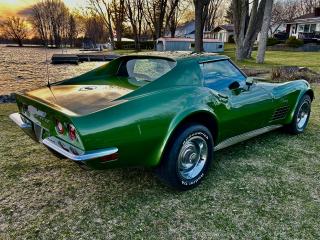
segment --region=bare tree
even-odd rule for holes
[[[69,18],[68,27],[68,34],[67,32],[68,37],[68,41],[71,47],[73,47],[75,45],[75,41],[78,35],[78,31],[77,27],[76,20],[75,16],[71,14]]]
[[[287,22],[290,22],[294,20],[294,18],[298,17],[299,13],[302,14],[297,10],[299,9],[299,5],[297,0],[294,1],[290,0],[277,0],[274,4],[272,11],[272,15],[270,27],[269,30],[272,37],[277,30],[278,30],[281,25]]]
[[[47,45],[50,33],[49,24],[49,20],[46,13],[44,4],[42,3],[38,3],[34,5],[31,7],[32,13],[30,19],[31,24],[32,22],[33,27],[38,34],[41,40],[43,45]]]
[[[304,13],[302,14],[306,14],[313,13],[314,12],[314,8],[316,7],[320,7],[320,0],[299,0],[298,3],[299,1],[300,8],[300,12]]]
[[[195,52],[202,52],[203,50],[203,34],[204,24],[207,17],[208,9],[210,1],[211,0],[194,0],[195,12]]]
[[[224,0],[211,0],[208,6],[207,12],[208,11],[206,15],[207,15],[205,22],[204,29],[207,30],[211,30],[215,27],[217,18],[218,16],[218,11],[223,1]]]
[[[266,48],[268,35],[268,31],[270,24],[272,16],[273,0],[266,0],[266,3],[264,13],[263,22],[260,35],[258,47],[258,51],[257,55],[256,62],[262,64],[264,61]]]
[[[112,6],[110,2],[106,0],[89,0],[89,2],[91,6],[92,11],[93,11],[102,18],[105,23],[106,27],[107,28],[110,40],[110,42],[113,48],[114,48],[114,35],[112,23]]]
[[[226,22],[229,24],[233,24],[233,9],[232,2],[228,5],[230,6],[226,9],[224,17]]]
[[[171,37],[175,37],[175,34],[177,26],[182,15],[185,11],[187,7],[186,4],[190,1],[172,0],[168,0],[168,4],[167,8],[166,15],[165,29],[168,29],[170,33]]]
[[[30,20],[34,28],[42,40],[43,44],[47,45],[49,42],[57,47],[61,46],[62,42],[66,42],[69,37],[69,28],[70,14],[69,10],[64,3],[60,0],[46,0],[36,4],[32,6],[32,12]]]
[[[112,0],[111,3],[111,17],[114,27],[116,34],[117,41],[121,41],[123,31],[126,12],[125,5],[125,0]]]
[[[90,16],[87,16],[82,19],[82,20],[84,23],[84,32],[85,38],[90,39],[93,43],[94,44],[98,44],[96,43],[103,42],[106,38],[107,40],[107,29],[106,29],[104,20],[98,15],[91,14]]]
[[[3,32],[6,37],[11,39],[15,41],[20,47],[23,46],[23,40],[27,38],[28,32],[27,25],[25,20],[19,17],[9,17],[0,24],[2,25],[0,25]]]
[[[171,0],[173,1],[167,0],[150,0],[145,2],[145,11],[144,13],[151,30],[152,30],[154,39],[156,39],[162,36],[163,34],[165,19],[171,19],[172,15],[174,14],[179,2],[179,0]]]
[[[127,15],[131,25],[134,36],[135,44],[135,48],[138,52],[140,49],[140,39],[142,30],[143,12],[144,0],[126,0],[126,3]]]
[[[263,18],[266,0],[253,0],[250,6],[251,10],[249,12],[249,0],[232,0],[233,12],[233,17],[235,32],[236,54],[236,59],[241,60],[251,58],[252,49],[255,41],[261,29]]]

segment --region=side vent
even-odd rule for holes
[[[286,117],[289,110],[289,106],[285,106],[278,108],[274,113],[272,117],[271,121],[275,121],[284,119]]]

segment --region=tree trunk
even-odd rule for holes
[[[121,42],[122,36],[122,31],[121,27],[117,27],[116,30],[117,41],[120,42]]]
[[[254,0],[249,3],[249,0],[232,0],[233,23],[234,22],[235,33],[234,37],[236,45],[236,59],[240,61],[246,59],[251,58],[252,49],[257,36],[261,29],[266,0]],[[249,5],[251,9],[249,15]]]
[[[171,35],[170,33],[172,39],[173,37],[174,39],[175,35],[176,30],[172,28],[170,29]]]
[[[17,42],[20,48],[21,46],[22,48],[23,44],[21,39],[17,39]]]
[[[236,59],[239,61],[241,61],[247,58],[248,54],[248,48],[243,47],[245,46],[240,46],[240,44],[238,44],[236,48]]]
[[[198,53],[202,52],[203,50],[203,29],[202,22],[203,8],[204,4],[199,0],[194,0],[195,8],[195,47],[194,51]]]
[[[134,38],[135,42],[135,49],[136,51],[140,51],[141,50],[140,43],[140,35],[139,35],[137,26],[133,25],[132,27],[133,27]]]
[[[266,3],[264,14],[262,27],[260,35],[259,43],[258,48],[258,52],[256,60],[256,62],[260,64],[264,63],[265,53],[267,44],[268,32],[271,20],[272,14],[273,0],[267,0]]]

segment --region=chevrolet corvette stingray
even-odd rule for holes
[[[16,95],[19,112],[10,115],[11,119],[31,137],[45,146],[53,153],[61,157],[70,159],[84,168],[99,169],[119,167],[146,167],[153,168],[157,176],[168,185],[179,190],[188,190],[198,185],[205,175],[214,157],[214,152],[250,138],[278,128],[282,128],[294,134],[303,133],[308,123],[314,93],[307,81],[301,80],[282,83],[271,83],[247,77],[228,57],[216,55],[212,56],[193,56],[173,58],[150,56],[131,55],[118,58],[101,67],[79,76],[48,85],[41,88]]]

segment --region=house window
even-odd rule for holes
[[[316,24],[301,24],[303,25],[299,25],[298,32],[305,32],[303,33],[315,32],[316,30]]]
[[[306,32],[306,33],[310,31],[310,26],[311,25],[308,24],[304,25],[304,32]]]
[[[304,25],[299,25],[298,28],[298,32],[304,32]]]

